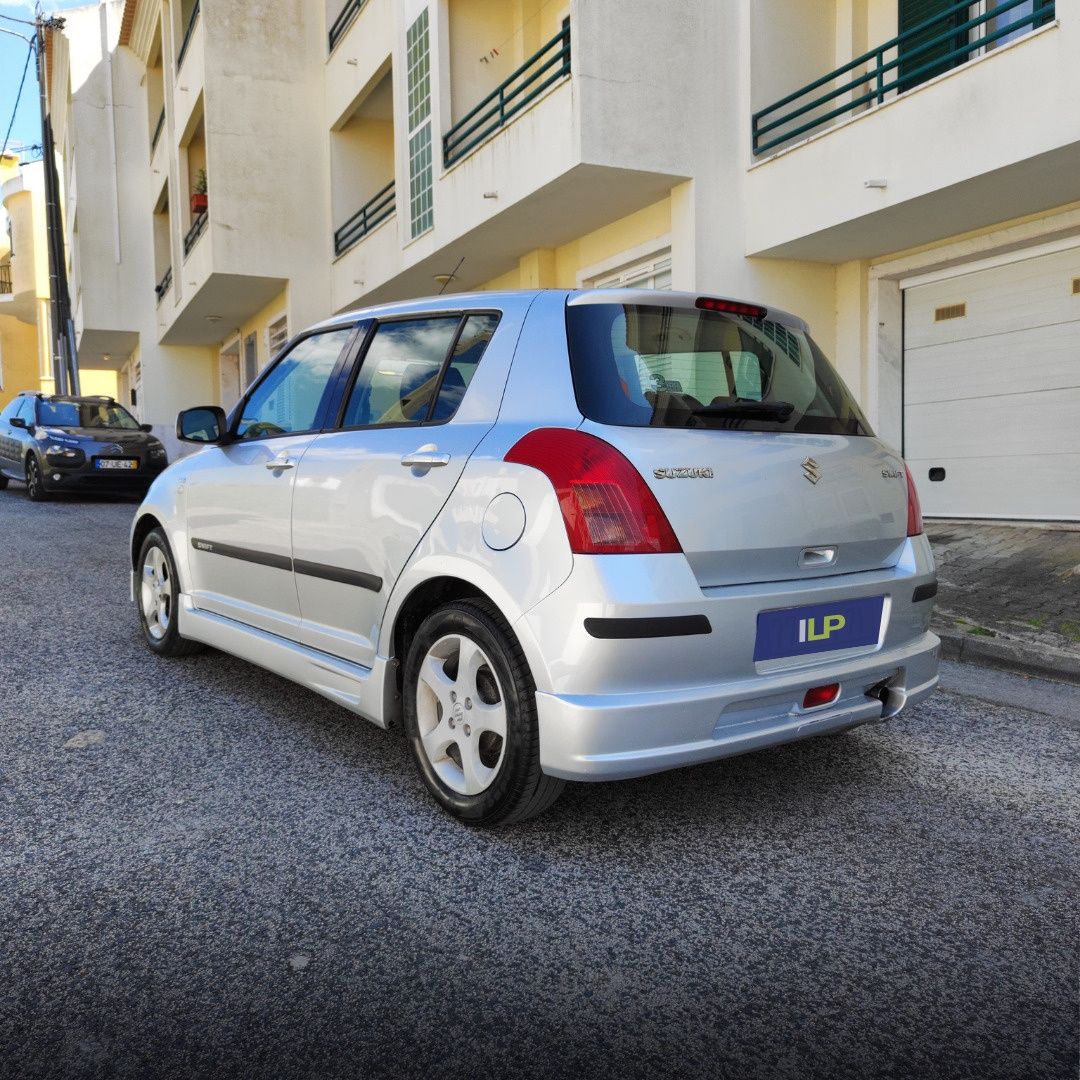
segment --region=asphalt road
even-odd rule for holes
[[[401,740],[278,678],[213,651],[185,661],[159,660],[142,648],[127,593],[125,538],[133,504],[72,501],[33,506],[16,485],[0,496],[0,1072],[3,1077],[344,1076],[1076,1077],[1080,698],[1076,689],[952,670],[952,690],[888,724],[640,781],[571,787],[546,818],[504,831],[472,832],[447,819],[425,796]]]

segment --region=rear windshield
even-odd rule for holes
[[[847,388],[808,334],[775,321],[655,305],[584,304],[567,307],[569,348],[578,405],[587,418],[609,425],[711,428],[867,436],[873,433]]]

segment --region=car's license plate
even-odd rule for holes
[[[133,459],[121,459],[99,458],[96,461],[96,468],[101,469],[130,470],[136,470],[138,467],[138,461]]]
[[[754,661],[762,661],[877,644],[880,636],[884,598],[877,596],[837,602],[762,612],[758,614]]]

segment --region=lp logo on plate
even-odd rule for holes
[[[846,601],[758,613],[754,660],[759,661],[829,651],[876,645],[880,635],[884,597],[869,597]]]

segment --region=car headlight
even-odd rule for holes
[[[160,459],[165,458],[167,453],[165,447],[161,445],[158,445],[149,447],[149,453],[150,457]]]

